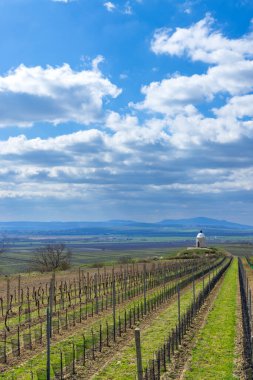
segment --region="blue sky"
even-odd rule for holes
[[[252,152],[253,122],[253,4],[248,0],[213,1],[131,0],[127,1],[73,0],[0,0],[0,220],[87,220],[130,219],[148,221],[156,221],[167,218],[207,216],[252,224],[253,156]]]

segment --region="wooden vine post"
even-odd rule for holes
[[[6,311],[8,312],[10,304],[10,279],[8,275],[6,278],[7,284],[6,282],[7,288],[7,298]]]
[[[144,264],[143,269],[143,275],[144,283],[143,288],[144,304],[144,313],[146,316],[147,312],[147,308],[146,295],[146,264]]]
[[[96,310],[95,308],[95,313],[98,314],[98,277],[96,272],[94,275],[94,290],[95,304]]]
[[[50,348],[51,330],[51,321],[50,310],[51,309],[47,308],[47,367],[46,372],[47,376],[47,380],[50,380]]]
[[[112,292],[113,314],[113,331],[114,343],[116,340],[116,295],[115,278],[114,268],[113,266],[112,273]]]
[[[211,272],[210,263],[209,265],[209,269],[208,273],[209,277],[209,294],[210,292],[210,287],[211,277],[210,279],[211,275],[210,270]]]
[[[21,275],[19,275],[18,278],[18,302],[20,305],[21,297]]]
[[[177,288],[178,302],[178,318],[179,334],[179,342],[181,345],[181,310],[180,295],[180,287],[178,284]]]
[[[180,287],[178,284],[177,288],[178,298],[178,323],[180,327],[181,315],[181,311],[180,296]]]
[[[49,297],[49,313],[50,323],[49,322],[50,339],[52,336],[52,319],[53,309],[54,293],[54,282],[53,277],[50,282]]]
[[[196,297],[195,282],[195,274],[193,274],[193,301],[194,315],[196,311]]]
[[[139,380],[143,380],[142,360],[141,349],[140,331],[140,330],[141,329],[137,328],[135,330],[135,338],[136,352],[137,370],[137,379]]]

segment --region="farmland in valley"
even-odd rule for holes
[[[253,228],[229,223],[222,226],[220,221],[209,219],[197,218],[197,220],[188,220],[180,222],[185,224],[177,224],[167,221],[154,224],[118,221],[90,223],[6,223],[0,223],[0,241],[3,236],[6,241],[6,252],[1,255],[0,271],[2,275],[29,271],[31,259],[38,248],[54,243],[63,243],[73,251],[72,264],[76,266],[85,265],[89,266],[98,263],[106,264],[115,263],[126,256],[134,259],[158,256],[169,256],[175,254],[178,250],[195,244],[195,235],[203,225],[209,240],[209,244],[217,246],[222,245],[235,255],[251,254],[253,250]]]

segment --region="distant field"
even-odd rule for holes
[[[50,239],[40,238],[33,239],[26,238],[9,241],[6,253],[1,257],[0,274],[8,274],[28,271],[31,258],[38,248],[50,243],[61,242],[65,243],[67,247],[71,249],[73,253],[72,262],[73,266],[88,265],[99,263],[108,263],[117,261],[122,257],[140,258],[156,256],[162,256],[174,253],[181,247],[188,245],[186,241],[169,241],[165,242],[161,241],[146,241],[144,237],[142,242],[133,240],[127,241],[109,241],[111,240],[97,241],[97,237],[89,238],[89,242],[79,237],[75,239],[72,237],[70,239],[66,237],[59,239],[52,237]]]
[[[73,256],[72,262],[74,266],[89,265],[100,262],[105,263],[109,263],[114,262],[125,256],[129,256],[133,258],[140,258],[156,256],[165,256],[173,254],[180,249],[195,244],[195,232],[191,231],[192,238],[180,236],[178,232],[173,236],[139,236],[103,235],[91,235],[75,236],[64,235],[60,236],[54,235],[49,236],[37,235],[14,237],[8,237],[6,253],[1,257],[0,270],[0,274],[8,274],[29,271],[29,265],[34,252],[40,247],[49,243],[62,242],[73,251]],[[233,254],[240,256],[253,254],[253,237],[247,235],[247,245],[245,242],[245,237],[239,236],[226,236],[213,239],[208,243],[211,245],[220,245],[224,247]]]
[[[34,235],[16,238],[8,237],[6,253],[1,257],[0,270],[0,274],[9,274],[29,271],[29,265],[32,257],[38,248],[50,243],[60,242],[66,244],[67,247],[71,249],[73,253],[72,262],[73,266],[88,265],[99,263],[109,263],[113,261],[118,261],[121,257],[130,256],[133,258],[139,258],[166,255],[171,253],[175,253],[178,247],[185,246],[192,244],[191,240],[186,240],[181,237],[176,236],[172,237],[147,237],[141,236],[137,237],[107,236],[94,235],[76,236],[59,236],[55,235],[49,236],[32,236]]]
[[[178,247],[170,248],[145,249],[132,250],[134,249],[114,250],[102,250],[74,251],[73,255],[72,264],[75,266],[86,265],[90,265],[98,263],[104,263],[109,264],[116,261],[116,262],[122,257],[127,256],[133,258],[141,258],[157,256],[161,256],[173,254],[178,251]],[[15,253],[11,252],[7,254],[1,259],[0,270],[0,274],[8,274],[21,272],[25,272],[29,270],[29,265],[32,252],[30,250],[25,252]]]

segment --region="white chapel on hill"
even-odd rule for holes
[[[207,247],[206,238],[202,230],[199,230],[201,231],[197,234],[196,239],[196,247],[200,248],[204,248]]]

